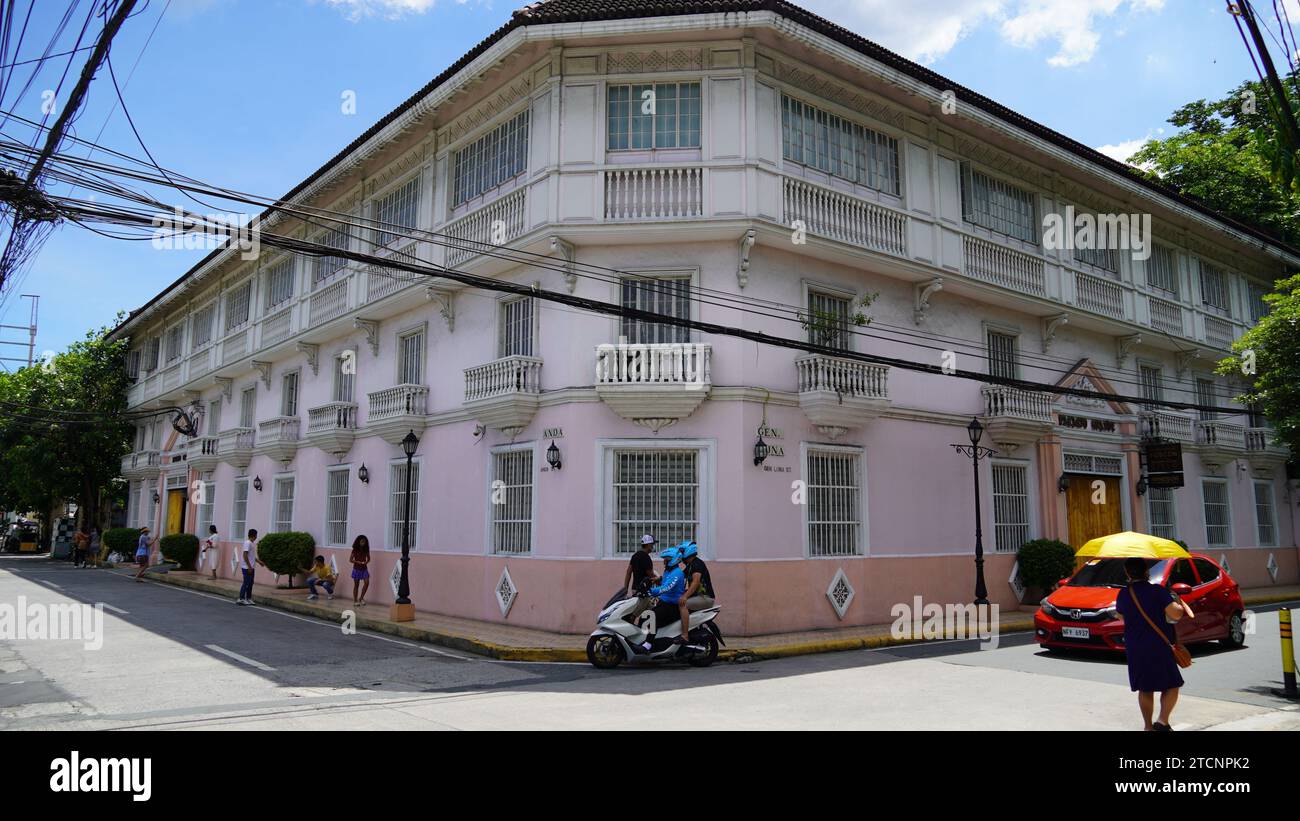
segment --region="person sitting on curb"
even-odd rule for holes
[[[308,600],[315,600],[319,598],[315,587],[319,584],[326,590],[329,599],[334,599],[334,584],[338,575],[326,564],[323,556],[316,556],[314,564],[308,573],[307,580],[309,591]]]

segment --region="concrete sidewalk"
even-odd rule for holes
[[[419,610],[414,621],[401,623],[390,621],[388,605],[372,604],[356,609],[346,597],[308,601],[306,588],[285,589],[256,585],[253,598],[257,604],[340,623],[344,610],[354,610],[357,628],[471,652],[500,660],[542,662],[587,662],[585,651],[588,634],[565,634],[428,613]],[[925,639],[895,639],[891,634],[891,624],[871,625],[768,635],[724,637],[729,645],[720,653],[719,659],[739,662],[918,643]],[[150,572],[146,576],[149,580],[236,599],[241,584],[235,580],[212,579],[199,573],[182,571]],[[1241,590],[1246,607],[1300,600],[1300,585]],[[1033,630],[1033,612],[1011,611],[1000,618],[1001,635]],[[116,569],[118,574],[134,576],[134,570]]]

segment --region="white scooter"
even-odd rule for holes
[[[650,597],[644,589],[630,598],[623,588],[613,595],[599,615],[597,628],[590,636],[586,650],[589,663],[600,669],[611,669],[626,661],[633,663],[675,661],[685,661],[694,667],[707,667],[716,660],[720,645],[726,645],[715,621],[721,609],[716,606],[690,613],[689,643],[683,644],[673,643],[681,632],[681,622],[676,605],[672,605],[672,618],[664,617],[665,625],[658,625],[654,606],[641,613],[636,624],[627,620],[641,598]],[[657,609],[663,615],[667,609],[661,606]]]

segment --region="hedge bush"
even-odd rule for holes
[[[258,542],[256,550],[258,558],[275,574],[288,576],[290,589],[292,587],[293,575],[305,572],[313,564],[315,553],[315,540],[309,533],[301,532],[269,533]]]
[[[137,546],[140,533],[140,528],[112,528],[103,532],[101,542],[106,551],[105,556],[115,552],[121,553],[128,561],[133,558]]]
[[[182,570],[194,570],[199,548],[199,542],[198,537],[190,533],[177,533],[164,536],[159,543],[161,553],[166,560],[176,562]]]
[[[1039,539],[1025,543],[1018,551],[1019,572],[1021,580],[1026,587],[1050,590],[1060,579],[1073,575],[1075,562],[1074,551],[1069,545],[1057,540]]]

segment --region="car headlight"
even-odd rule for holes
[[[1119,618],[1119,614],[1118,609],[1112,608],[1102,611],[1101,615],[1107,620],[1113,620]]]
[[[1045,597],[1040,603],[1040,605],[1046,615],[1056,615],[1058,611],[1054,606],[1050,604]]]

